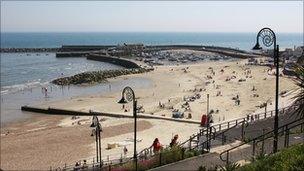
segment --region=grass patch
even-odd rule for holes
[[[291,170],[304,170],[304,143],[300,143],[302,144],[295,145],[285,149],[273,155],[264,157],[258,158],[254,162],[244,166],[237,169],[235,170],[246,171],[251,171],[272,170],[280,171]]]

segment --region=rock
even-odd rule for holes
[[[78,74],[72,76],[59,78],[52,81],[53,84],[60,85],[76,85],[85,83],[89,83],[91,84],[96,83],[100,83],[106,81],[107,78],[112,78],[123,75],[135,74],[147,72],[151,71],[153,69],[148,69],[141,68],[137,69],[129,69],[115,70],[95,71],[91,71]]]

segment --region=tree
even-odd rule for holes
[[[300,91],[293,97],[295,100],[293,104],[298,106],[294,113],[295,114],[297,114],[300,118],[304,118],[304,66],[302,65],[297,65],[294,67],[295,77],[294,79],[293,79],[295,83],[298,87],[298,91]]]

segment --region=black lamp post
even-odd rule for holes
[[[209,143],[210,135],[211,133],[209,129],[210,129],[210,116],[209,112],[210,114],[209,109],[209,94],[207,94],[207,133],[206,131],[207,137],[207,150],[210,151],[210,141]]]
[[[257,40],[256,44],[253,48],[253,50],[258,50],[263,49],[260,47],[259,40],[260,36],[262,39],[263,44],[267,47],[269,47],[273,45],[273,50],[274,64],[276,67],[276,85],[275,96],[276,94],[275,101],[275,108],[274,127],[274,136],[273,149],[273,153],[277,152],[278,142],[278,101],[279,99],[278,98],[279,92],[278,94],[279,86],[279,45],[276,45],[276,36],[274,32],[269,28],[262,28],[257,35]]]
[[[134,91],[128,86],[124,88],[122,92],[122,97],[120,101],[118,101],[118,103],[123,104],[125,104],[131,101],[133,101],[133,109],[134,125],[134,152],[133,157],[135,161],[135,167],[136,171],[137,171],[137,159],[136,144],[137,140],[136,142],[137,136],[136,138],[137,126],[137,100],[136,102]]]
[[[102,130],[102,129],[97,116],[93,116],[92,121],[92,123],[90,127],[94,127],[96,128],[92,130],[92,132],[91,136],[94,136],[95,133],[96,147],[96,152],[97,164],[99,161],[100,165],[99,163],[100,168],[102,167],[101,150],[101,137],[100,133]]]

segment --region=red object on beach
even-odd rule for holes
[[[206,126],[207,124],[207,115],[202,115],[201,120],[201,126]]]

